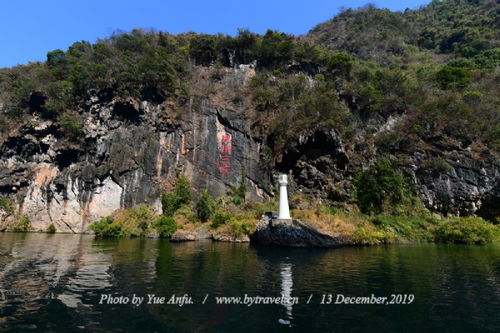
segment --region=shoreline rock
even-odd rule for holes
[[[250,241],[255,244],[270,246],[297,247],[322,247],[333,248],[348,245],[345,240],[325,234],[321,232],[311,225],[298,219],[284,220],[272,218],[266,215],[262,215],[255,231],[250,236]]]
[[[173,242],[196,241],[197,240],[214,238],[210,231],[209,227],[204,225],[197,228],[193,230],[184,230],[182,229],[178,230],[171,236],[170,241]]]
[[[245,235],[239,236],[233,236],[224,234],[214,233],[212,238],[214,241],[221,242],[225,242],[242,243],[246,243],[250,242],[250,240],[249,236]]]
[[[194,241],[197,239],[197,232],[194,230],[177,230],[171,237],[169,241],[174,242]]]

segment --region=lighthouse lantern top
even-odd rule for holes
[[[279,185],[287,185],[288,183],[287,179],[287,175],[285,174],[280,174],[278,177],[278,181]]]

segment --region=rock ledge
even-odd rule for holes
[[[256,244],[272,246],[297,247],[340,247],[348,244],[343,239],[334,237],[323,233],[310,224],[296,219],[285,220],[273,218],[268,214],[263,214],[254,233],[250,235],[251,242]]]

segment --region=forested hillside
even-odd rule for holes
[[[41,206],[50,206],[56,192],[65,200],[75,200],[75,209],[87,210],[83,217],[102,215],[88,211],[95,191],[109,177],[120,189],[120,196],[109,207],[124,208],[143,202],[155,202],[177,172],[187,173],[197,191],[207,188],[213,195],[220,195],[241,183],[248,183],[253,197],[264,199],[273,195],[272,174],[278,172],[291,173],[294,189],[338,203],[357,204],[365,213],[380,212],[416,196],[431,211],[443,214],[477,214],[493,220],[497,218],[500,189],[499,36],[498,3],[494,0],[437,0],[422,8],[401,13],[369,6],[359,9],[348,9],[301,37],[270,30],[262,36],[243,29],[234,36],[197,34],[193,33],[174,35],[163,32],[136,30],[100,40],[93,44],[83,41],[74,43],[69,49],[48,52],[46,61],[0,70],[0,192],[21,207],[27,194],[34,192],[33,183],[41,164],[54,166],[47,183],[40,181],[35,186],[43,195]],[[390,171],[399,186],[380,189],[380,197],[363,202],[359,189],[374,180],[367,175],[378,167]],[[233,140],[233,155],[220,156],[217,146],[228,133]],[[137,149],[120,151],[111,149],[117,139]],[[209,134],[216,129],[213,148],[203,148]],[[159,154],[141,146],[152,140]],[[73,199],[68,194],[68,186],[79,187]],[[142,181],[147,190],[138,190]]]

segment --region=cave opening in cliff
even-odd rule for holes
[[[481,208],[475,213],[479,216],[494,223],[500,223],[500,219],[499,221],[498,218],[500,215],[500,198],[499,196],[495,196],[493,195],[484,200],[481,206]]]
[[[140,119],[142,112],[129,103],[125,102],[118,102],[114,104],[113,113],[113,118],[125,122],[125,123],[138,124],[140,123]]]
[[[141,90],[141,98],[144,100],[149,101],[156,104],[160,104],[164,102],[165,100],[165,96],[162,91],[158,89],[155,87],[150,86],[146,86],[145,88]]]
[[[55,110],[50,109],[46,107],[47,96],[40,92],[35,91],[31,93],[28,103],[28,106],[31,113],[37,113],[43,118],[52,120],[56,118],[58,114]]]
[[[348,162],[347,156],[343,153],[339,154],[335,154],[335,147],[336,143],[332,141],[332,138],[322,131],[316,131],[314,134],[308,137],[296,146],[286,149],[281,162],[277,164],[278,169],[286,171],[295,169],[298,161],[303,160],[310,162],[317,160],[323,156],[328,156],[332,158],[337,168],[344,171]]]
[[[0,195],[4,196],[5,195],[9,195],[15,193],[15,187],[10,184],[5,184],[7,185],[0,185]]]
[[[46,97],[40,92],[32,92],[30,96],[28,103],[29,109],[33,112],[42,112],[43,107],[45,104],[47,97]]]
[[[0,155],[4,157],[19,156],[25,160],[30,160],[33,156],[42,152],[47,152],[40,145],[26,138],[22,137],[12,137],[5,141],[4,146],[0,152]]]
[[[63,169],[77,162],[79,157],[79,150],[69,149],[68,150],[64,150],[59,152],[56,156],[55,159],[55,163],[59,169]]]

